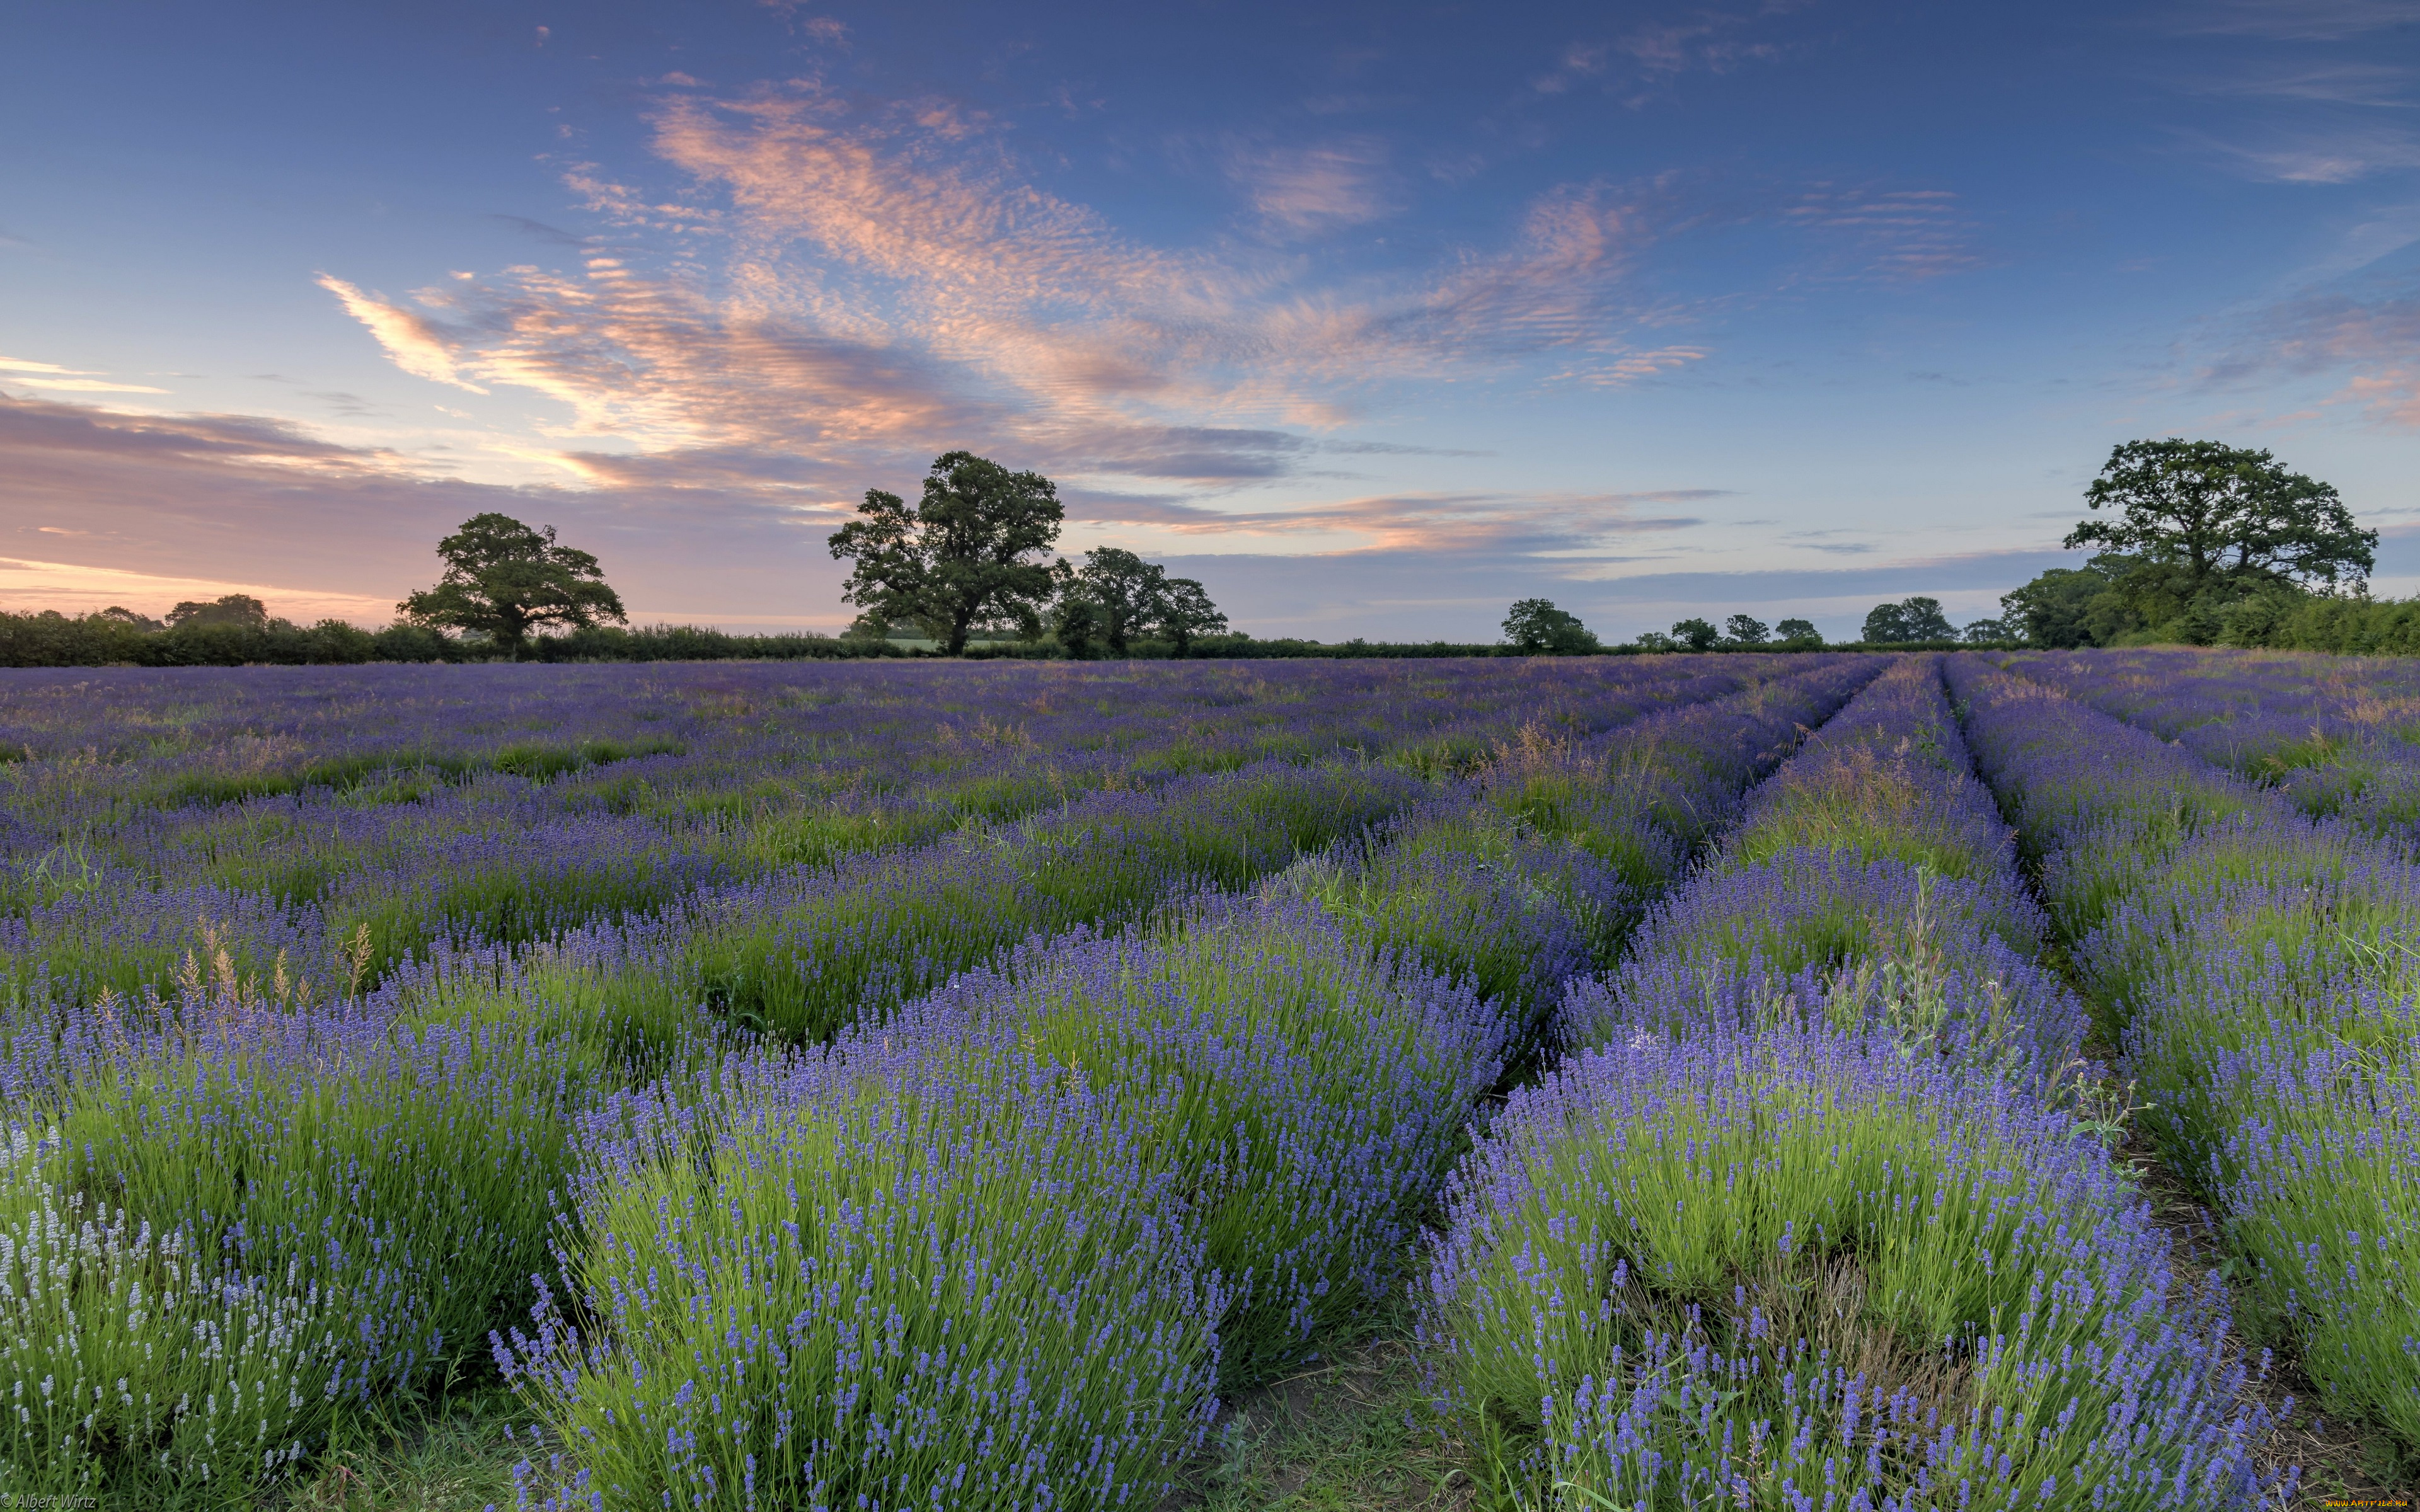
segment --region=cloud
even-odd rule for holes
[[[1231,155],[1227,174],[1266,227],[1294,236],[1316,235],[1363,224],[1386,217],[1398,208],[1382,182],[1387,155],[1383,142],[1372,137],[1357,137],[1311,146],[1238,150]]]
[[[76,370],[54,364],[28,360],[0,357],[0,374],[8,375],[13,381],[23,386],[63,392],[145,393],[160,394],[169,392],[156,387],[106,381],[86,370]]]
[[[457,370],[452,343],[435,323],[426,316],[378,298],[339,278],[322,272],[315,282],[337,297],[349,313],[368,328],[398,367],[414,376],[484,393],[488,391],[461,378]]]
[[[395,601],[435,577],[434,543],[471,516],[491,510],[561,527],[566,542],[597,552],[629,604],[721,605],[721,624],[761,623],[751,616],[815,616],[834,629],[846,623],[836,600],[840,571],[822,548],[822,532],[790,523],[812,514],[768,509],[758,493],[690,476],[676,487],[636,477],[614,488],[506,487],[429,476],[393,452],[325,442],[293,426],[240,415],[139,415],[41,399],[0,397],[0,554],[20,535],[15,555],[80,570],[107,569],[159,579],[266,585],[272,612],[293,613],[292,601],[348,598],[389,607],[366,619],[381,624]],[[9,601],[11,579],[0,579],[0,604]]]
[[[2360,405],[2374,423],[2388,428],[2420,431],[2420,366],[2404,365],[2387,368],[2377,373],[2353,377],[2329,402]]]
[[[2373,175],[2420,167],[2420,135],[2398,126],[2385,125],[2304,131],[2249,146],[2193,133],[2180,133],[2183,140],[2221,158],[2238,173],[2257,181],[2314,184],[2346,184]]]
[[[2420,399],[2416,399],[2414,353],[2420,353],[2420,286],[2404,277],[2373,276],[2280,302],[2240,322],[2231,347],[2201,371],[2198,381],[2210,389],[2241,388],[2272,374],[2300,377],[2343,374],[2343,386],[2324,403],[2360,408],[2373,423],[2391,428],[2420,429]]]
[[[1890,281],[1917,281],[1983,267],[1989,262],[1974,240],[1975,227],[1954,192],[1933,189],[1884,190],[1870,187],[1823,184],[1807,191],[1780,210],[1782,221],[1819,235],[1841,239],[1854,249],[1863,271]]]
[[[1377,494],[1296,507],[1261,510],[1219,509],[1146,500],[1087,502],[1084,513],[1091,518],[1163,527],[1177,536],[1216,535],[1239,542],[1259,539],[1274,551],[1331,557],[1450,551],[1469,565],[1490,561],[1525,563],[1534,572],[1544,559],[1592,559],[1610,553],[1614,542],[1700,525],[1697,517],[1642,513],[1639,505],[1694,502],[1725,495],[1723,490],[1689,490],[1582,495],[1489,492]]]
[[[2188,83],[2184,86],[2188,92],[2222,97],[2286,100],[2309,103],[2407,109],[2420,105],[2411,95],[2411,86],[2420,73],[2410,68],[2368,62],[2337,61],[2322,63],[2288,61],[2266,64],[2252,71]]]
[[[795,460],[803,474],[880,471],[921,463],[940,439],[1066,471],[1233,486],[1301,473],[1319,450],[1269,438],[1340,426],[1373,385],[1512,375],[1621,386],[1704,359],[1705,347],[1631,339],[1649,311],[1628,292],[1636,257],[1656,239],[1657,205],[1603,183],[1561,186],[1534,199],[1503,247],[1457,251],[1426,270],[1306,285],[1301,263],[1236,245],[1176,250],[1142,244],[1023,178],[990,124],[952,105],[919,100],[860,109],[813,92],[775,92],[726,101],[684,95],[658,105],[656,151],[690,180],[682,193],[650,193],[583,167],[571,176],[593,210],[639,239],[670,245],[669,268],[651,270],[635,254],[591,248],[573,270],[521,268],[418,291],[407,305],[328,274],[319,281],[406,371],[470,389],[523,388],[562,403],[561,440],[610,437],[663,459],[692,455],[719,471],[749,448]],[[1378,145],[1350,138],[1236,159],[1252,201],[1269,224],[1305,232],[1385,213]],[[579,474],[615,467],[586,452],[563,465]]]
[[[54,609],[74,616],[116,604],[156,616],[181,600],[211,600],[228,594],[246,594],[273,603],[272,613],[305,624],[331,617],[382,625],[394,616],[392,601],[295,586],[233,579],[150,574],[91,565],[0,557],[0,604],[14,613]],[[91,533],[41,527],[42,533],[81,536]]]
[[[170,392],[157,387],[116,383],[88,378],[54,378],[35,376],[16,378],[15,381],[25,386],[63,392],[163,394]]]
[[[2238,36],[2274,40],[2338,41],[2420,23],[2420,7],[2410,0],[2193,0],[2168,14],[2166,28],[2176,35]]]

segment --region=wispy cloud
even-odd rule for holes
[[[0,396],[0,469],[8,507],[0,514],[0,552],[80,570],[109,569],[155,579],[277,586],[262,595],[275,612],[311,617],[310,606],[345,598],[374,606],[360,617],[382,623],[397,597],[435,577],[434,542],[472,516],[492,510],[563,528],[565,538],[597,553],[630,604],[721,605],[713,619],[741,625],[817,609],[830,628],[845,622],[837,606],[838,569],[822,549],[823,517],[767,508],[762,494],[689,474],[675,487],[635,477],[610,488],[511,487],[429,476],[423,466],[388,451],[330,443],[292,426],[245,416],[134,414],[56,401]],[[20,583],[0,578],[0,603],[9,603]]]
[[[2254,143],[2230,141],[2197,132],[2179,132],[2180,140],[2225,162],[2242,176],[2258,181],[2310,184],[2345,184],[2380,174],[2420,167],[2420,134],[2397,124],[2355,124],[2340,126],[2303,127],[2278,131]]]
[[[2323,403],[2357,409],[2373,423],[2393,428],[2420,429],[2420,369],[2412,359],[2420,350],[2420,288],[2407,276],[2371,276],[2282,301],[2240,321],[2226,348],[2198,373],[2199,384],[2212,390],[2242,389],[2274,374],[2290,377],[2338,376],[2342,386]]]
[[[170,392],[152,386],[112,382],[89,372],[35,361],[0,357],[0,376],[22,386],[62,392],[160,394]]]
[[[1781,211],[1784,222],[1847,241],[1861,271],[1885,279],[1916,281],[1980,268],[1990,261],[1977,243],[1975,226],[1955,192],[1937,189],[1885,189],[1869,186],[1824,184],[1810,189]]]
[[[2412,0],[2191,0],[2167,13],[2166,28],[2176,35],[2236,36],[2274,40],[2341,41],[2396,28],[2420,24],[2420,5]]]
[[[571,414],[564,440],[612,435],[655,455],[764,450],[811,461],[892,464],[942,437],[1096,472],[1222,484],[1284,474],[1290,452],[1256,440],[1273,424],[1319,431],[1339,425],[1373,384],[1505,374],[1551,355],[1534,377],[1626,384],[1705,357],[1706,347],[1633,339],[1642,307],[1626,290],[1637,255],[1657,235],[1653,205],[1605,184],[1564,186],[1536,199],[1504,247],[1461,251],[1427,271],[1309,285],[1296,261],[1232,246],[1179,251],[1142,244],[1022,178],[986,121],[927,100],[860,111],[809,90],[722,101],[683,95],[659,106],[656,147],[690,186],[667,195],[579,170],[573,179],[599,216],[673,248],[670,270],[647,271],[630,255],[593,252],[572,271],[519,269],[387,300],[330,274],[320,281],[408,372],[466,388],[518,387],[559,399]],[[1254,207],[1271,222],[1303,230],[1383,214],[1378,146],[1351,140],[1237,160]]]
[[[315,281],[337,297],[348,312],[369,330],[399,368],[415,376],[483,393],[488,391],[465,379],[458,371],[453,348],[430,317],[372,295],[339,278],[322,272]]]
[[[1398,208],[1386,184],[1387,150],[1380,138],[1360,136],[1311,145],[1233,149],[1229,155],[1228,175],[1264,226],[1290,237],[1316,235],[1357,226],[1385,218]]]

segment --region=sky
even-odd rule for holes
[[[473,514],[502,510],[597,554],[637,622],[839,631],[853,616],[825,539],[871,487],[912,497],[936,455],[965,448],[1058,483],[1067,553],[1114,544],[1202,580],[1241,630],[1326,639],[1491,640],[1512,599],[1544,595],[1615,640],[1692,615],[1803,616],[1840,639],[1879,601],[1931,594],[1962,624],[2047,566],[2117,442],[2172,434],[2259,448],[2335,486],[2381,540],[2376,592],[2420,593],[2420,0],[2214,0],[2022,4],[135,4],[17,0],[0,54],[0,608],[79,610],[252,592],[286,617],[380,624],[439,574],[434,543]]]

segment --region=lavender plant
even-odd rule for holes
[[[1962,656],[1953,668],[1988,778],[2001,790],[2042,861],[2042,883],[2077,962],[2149,1103],[2144,1122],[2178,1170],[2220,1206],[2227,1237],[2249,1267],[2263,1325],[2299,1339],[2305,1367],[2335,1402],[2377,1416],[2409,1450],[2420,1444],[2410,1403],[2420,1399],[2420,1309],[2408,1278],[2420,1268],[2420,1130],[2405,1113],[2415,1040],[2400,938],[2420,878],[2397,853],[2340,827],[2312,827],[2283,802],[2210,769],[2182,750],[2050,691]]]
[[[1482,1148],[1454,1176],[1423,1321],[1444,1403],[1497,1446],[1513,1482],[1557,1506],[2202,1507],[2255,1505],[2262,1489],[2247,1447],[2266,1420],[2234,1406],[2241,1377],[2225,1365],[2225,1319],[2174,1282],[2162,1237],[2101,1150],[2018,1091],[1855,1039],[1823,1034],[1714,1034],[1587,1052],[1547,1083],[1517,1093]]]
[[[574,1491],[629,1505],[668,1486],[676,1504],[1113,1505],[1152,1493],[1171,1459],[1198,1443],[1217,1380],[1246,1386],[1303,1353],[1339,1317],[1388,1287],[1477,1098],[1497,1076],[1507,1026],[1466,989],[1373,952],[1315,906],[1208,901],[1187,929],[1032,947],[1005,971],[974,975],[743,1093],[700,1159],[681,1137],[607,1147],[582,1204],[587,1238],[571,1268],[575,1308],[543,1310],[538,1335],[504,1343],[498,1355],[566,1443]]]

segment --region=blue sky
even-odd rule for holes
[[[837,629],[849,618],[823,540],[868,486],[910,493],[933,455],[962,446],[1057,478],[1070,510],[1064,549],[1122,544],[1201,579],[1241,626],[1263,634],[1489,639],[1511,598],[1544,594],[1616,639],[1690,614],[1801,615],[1847,635],[1875,600],[1930,592],[1964,620],[2046,565],[2113,443],[2170,433],[2270,448],[2383,531],[2379,590],[2420,588],[2420,0],[1953,7],[1811,2],[1730,6],[18,5],[0,62],[0,605],[158,609],[203,592],[255,591],[278,612],[376,622],[435,575],[433,541],[473,512],[502,508],[597,553],[638,619]]]

